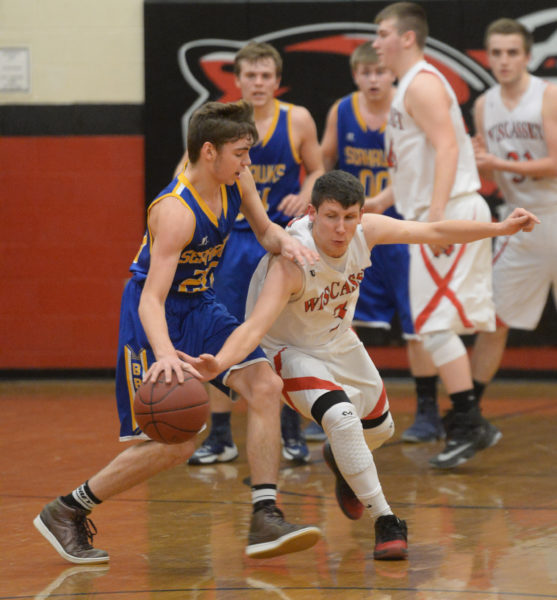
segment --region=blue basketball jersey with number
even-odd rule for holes
[[[171,291],[190,293],[203,292],[213,287],[214,271],[223,253],[228,235],[234,224],[242,201],[241,191],[237,183],[231,186],[221,185],[222,205],[221,215],[217,218],[182,172],[157,196],[148,208],[148,219],[151,209],[165,197],[176,197],[191,210],[195,219],[195,227],[193,236],[182,251],[171,287]],[[139,251],[130,268],[134,278],[139,281],[145,280],[149,269],[152,239],[148,220],[148,226]]]
[[[165,316],[169,338],[175,348],[193,356],[203,353],[216,354],[229,336],[240,323],[224,306],[216,301],[213,287],[213,274],[223,252],[227,239],[237,217],[242,199],[239,185],[221,186],[222,214],[217,218],[182,172],[155,199],[149,207],[149,211],[165,197],[176,197],[194,214],[195,227],[192,237],[182,250],[171,287],[165,302]],[[147,229],[139,251],[130,268],[133,276],[126,285],[122,298],[119,329],[118,356],[116,371],[116,391],[118,410],[121,423],[120,440],[133,439],[143,435],[136,423],[133,411],[133,397],[145,373],[156,358],[138,313],[138,309],[145,279],[150,266],[152,238],[148,218]],[[248,364],[266,359],[262,349],[258,347],[240,363]],[[210,382],[226,393],[228,389],[224,383],[227,373],[223,372]]]
[[[372,197],[376,195],[389,184],[388,166],[384,151],[384,139],[385,125],[376,130],[368,128],[360,112],[358,105],[358,91],[341,99],[337,107],[338,165],[339,169],[349,172],[359,179],[363,186],[366,197]]]
[[[284,227],[292,218],[278,210],[278,206],[284,197],[290,194],[297,194],[300,189],[300,170],[301,160],[297,153],[292,140],[291,121],[291,113],[292,105],[275,100],[275,110],[272,123],[265,137],[250,149],[250,158],[252,163],[249,167],[254,179],[259,195],[271,221]],[[234,228],[245,230],[249,229],[249,225],[241,214]]]
[[[360,288],[360,295],[356,308],[354,319],[356,324],[384,328],[389,328],[395,313],[398,313],[403,333],[407,336],[413,335],[414,331],[410,311],[408,293],[408,249],[406,245],[393,244],[375,246],[371,252],[372,266],[366,269]],[[369,129],[360,112],[358,102],[359,92],[355,92],[342,98],[337,104],[338,168],[347,171],[359,179],[363,186],[366,197],[373,197],[383,190],[389,183],[388,166],[384,150],[385,124],[378,130]],[[384,214],[396,218],[401,218],[393,206],[388,208]]]

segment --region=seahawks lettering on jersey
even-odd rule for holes
[[[544,94],[547,83],[538,77],[530,76],[529,86],[512,111],[507,108],[501,98],[501,88],[498,84],[486,92],[483,119],[486,145],[489,152],[503,159],[520,161],[535,160],[548,156],[548,151],[543,129],[542,108]],[[523,176],[512,172],[494,171],[494,178],[509,208],[524,207],[539,214],[557,213],[557,177],[536,178]]]
[[[242,199],[238,182],[231,186],[221,185],[222,209],[221,215],[217,218],[182,172],[157,197],[148,208],[147,229],[141,247],[130,268],[135,278],[141,281],[146,278],[150,263],[150,254],[152,241],[149,223],[150,210],[164,198],[171,196],[177,198],[193,213],[195,220],[195,230],[192,238],[182,250],[171,287],[172,291],[191,293],[202,292],[212,288],[213,273],[222,255],[228,235],[234,224],[239,211]]]
[[[291,113],[292,105],[275,100],[275,110],[272,123],[265,137],[250,149],[250,158],[252,163],[249,167],[254,179],[257,189],[270,220],[282,226],[286,225],[291,218],[278,210],[278,206],[284,197],[290,194],[297,194],[300,189],[300,167],[301,161],[295,149],[292,138],[291,121]],[[235,225],[235,229],[249,229],[249,223],[240,215]]]
[[[348,172],[358,178],[363,185],[366,197],[371,197],[376,195],[389,184],[388,166],[384,151],[384,138],[385,126],[375,130],[369,129],[363,118],[359,109],[358,100],[360,92],[355,92],[341,99],[337,105],[337,136],[339,151],[338,168]]]

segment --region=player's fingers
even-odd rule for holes
[[[148,381],[152,376],[153,372],[153,366],[152,366],[144,373],[142,381],[144,383]],[[153,381],[156,381],[154,380],[150,379]]]
[[[162,370],[161,366],[156,362],[149,368],[149,369],[145,375],[144,380],[145,381],[150,381],[154,384],[158,379]]]
[[[183,369],[183,373],[187,373],[198,379],[202,379],[202,376],[197,369],[190,364],[186,363],[185,363],[182,368]]]
[[[165,379],[166,383],[171,383],[172,379],[172,373],[175,372],[179,383],[184,383],[184,378],[183,369],[181,368],[181,364],[177,365],[174,365],[165,369]]]

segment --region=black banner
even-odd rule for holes
[[[146,201],[150,201],[168,182],[183,151],[187,122],[194,109],[209,100],[229,101],[239,98],[232,71],[234,53],[250,39],[272,43],[284,58],[284,71],[278,96],[285,101],[303,105],[311,111],[321,135],[328,110],[334,101],[354,89],[347,58],[358,44],[375,37],[376,27],[373,23],[376,14],[390,2],[363,1],[299,2],[264,1],[208,1],[144,0],[145,53],[145,87]],[[461,105],[466,123],[472,129],[471,108],[476,98],[495,82],[487,67],[483,38],[487,25],[497,18],[508,17],[518,19],[533,32],[535,40],[530,68],[538,76],[557,82],[557,8],[549,8],[547,0],[439,0],[421,1],[428,15],[430,33],[426,48],[426,58],[441,70],[452,84]],[[550,324],[551,344],[557,339],[557,320],[553,306],[548,306],[543,319]],[[482,191],[489,197],[494,190],[487,188]]]

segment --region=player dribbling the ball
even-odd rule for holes
[[[252,109],[246,102],[230,103],[209,103],[197,110],[190,121],[188,137],[189,165],[152,202],[148,210],[146,234],[131,267],[132,277],[124,290],[120,320],[119,351],[116,375],[116,393],[121,426],[119,439],[139,441],[118,455],[105,467],[73,491],[54,500],[45,506],[33,522],[40,532],[67,561],[78,563],[101,563],[110,560],[107,552],[93,547],[87,516],[101,502],[146,480],[157,473],[186,461],[196,449],[193,440],[171,446],[147,440],[135,423],[132,406],[134,392],[143,379],[156,380],[162,372],[169,382],[173,371],[182,382],[185,372],[197,373],[182,359],[203,353],[217,354],[226,339],[240,323],[215,301],[211,287],[213,275],[236,217],[241,210],[266,250],[302,264],[315,262],[317,256],[270,221],[262,206],[249,170],[249,150],[257,138]],[[276,504],[278,468],[280,457],[279,420],[281,381],[273,372],[262,350],[257,348],[242,361],[216,376],[210,383],[224,390],[231,388],[247,400],[249,415],[247,437],[247,451],[251,474],[253,511],[246,552],[249,557],[262,558],[306,549],[320,538],[319,528],[293,525],[286,522]]]

